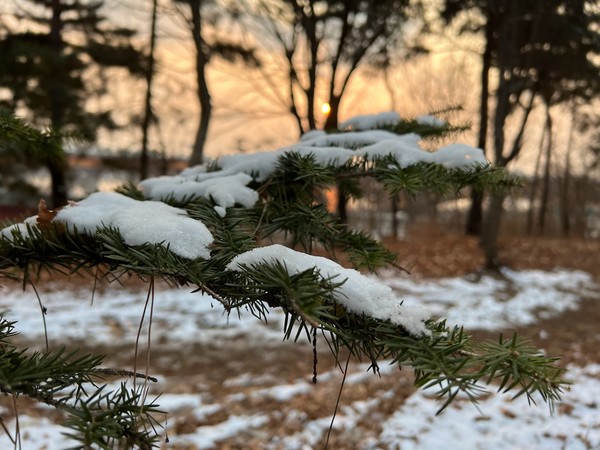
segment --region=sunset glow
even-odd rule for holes
[[[328,115],[331,111],[331,107],[329,103],[326,102],[321,105],[321,110],[324,115]]]

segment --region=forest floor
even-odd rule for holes
[[[318,383],[312,384],[313,366],[312,347],[307,343],[282,342],[277,318],[260,333],[252,334],[251,326],[218,331],[218,324],[206,324],[207,329],[176,328],[165,318],[167,333],[153,335],[150,371],[161,380],[151,392],[164,395],[157,401],[172,412],[166,423],[168,442],[163,441],[162,449],[191,450],[204,448],[239,449],[307,450],[324,448],[332,415],[335,409],[343,377],[325,344],[320,344],[318,356]],[[549,273],[559,269],[575,275],[584,272],[590,275],[594,288],[564,288],[565,294],[576,296],[576,305],[552,314],[540,314],[534,322],[501,327],[469,330],[478,338],[495,340],[500,332],[510,336],[515,330],[550,355],[561,356],[561,365],[582,368],[600,365],[600,309],[597,302],[600,298],[600,241],[530,237],[503,237],[499,243],[501,260],[513,270],[538,276],[537,270]],[[351,360],[328,449],[440,449],[426,439],[426,427],[411,425],[409,413],[404,412],[405,421],[395,422],[397,414],[414,395],[412,372],[383,365],[380,377],[367,372],[368,364]],[[429,230],[425,232],[412,231],[406,241],[387,240],[386,245],[400,253],[400,264],[411,272],[410,278],[418,281],[468,278],[473,282],[488,275],[482,272],[483,258],[476,239]],[[111,355],[105,362],[111,366],[131,369],[137,323],[127,321],[127,315],[120,312],[103,322],[113,335],[110,339],[92,338],[92,326],[73,335],[70,342],[87,351]],[[20,399],[21,432],[27,434],[23,448],[29,450],[61,448],[66,443],[53,434],[51,424],[43,421],[49,410]],[[588,433],[548,430],[548,440],[525,442],[532,448],[563,449],[600,448],[600,408],[596,421],[588,426]],[[474,410],[470,423],[477,427],[517,420],[520,407],[500,404],[500,418],[492,419],[492,412]],[[525,448],[512,445],[510,439],[500,433],[500,440],[495,447],[488,430],[487,448]],[[10,428],[13,413],[10,402],[2,401],[0,413]],[[573,416],[574,402],[562,403],[559,414]],[[462,440],[457,448],[468,450],[479,448],[479,444]],[[391,430],[416,427],[414,433],[399,437]],[[146,353],[142,351],[137,366],[138,371],[146,365]],[[57,345],[65,344],[58,331],[50,331]],[[600,371],[585,374],[600,383]],[[37,345],[23,333],[23,343],[32,346]],[[461,430],[454,429],[451,439],[461,439]],[[58,292],[66,288],[63,283],[49,288]],[[202,310],[203,317],[216,317],[213,312]],[[160,328],[161,318],[156,314],[156,329]],[[598,404],[586,405],[593,413]],[[445,438],[444,448],[454,448]],[[100,311],[98,315],[107,318],[109,313]],[[544,405],[532,408],[547,411]],[[468,408],[459,404],[456,411]],[[342,354],[340,365],[347,363]]]

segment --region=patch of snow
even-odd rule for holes
[[[55,343],[86,341],[89,345],[122,342],[134,342],[146,299],[147,293],[112,288],[95,293],[93,305],[89,304],[93,294],[88,290],[74,291],[40,292],[42,304],[47,308],[46,321],[49,341]],[[153,339],[164,343],[207,342],[244,335],[247,340],[261,341],[280,340],[283,321],[283,315],[277,311],[271,311],[268,325],[249,314],[227,315],[220,304],[210,296],[180,288],[156,289],[152,333]],[[6,319],[18,321],[14,328],[28,341],[43,341],[44,331],[40,308],[34,292],[30,288],[25,291],[2,289],[0,300],[0,311],[4,311]],[[148,332],[145,325],[142,332]]]
[[[392,111],[375,114],[355,116],[341,123],[338,127],[343,130],[348,129],[359,131],[368,130],[397,124],[400,120],[400,116],[397,112]]]
[[[66,448],[77,448],[78,442],[65,436],[63,433],[70,431],[70,430],[54,423],[44,417],[34,417],[24,414],[19,414],[19,427],[21,431],[20,436],[23,449],[30,450],[63,450]],[[8,435],[4,432],[0,432],[0,448],[5,449],[9,449],[16,448]],[[14,418],[5,422],[6,427],[14,439],[16,427],[16,423]]]
[[[214,425],[198,427],[193,433],[170,435],[170,443],[177,445],[192,445],[198,450],[215,448],[219,442],[243,432],[247,432],[252,428],[257,428],[268,422],[268,417],[263,415],[243,416],[237,416],[231,415],[225,421]]]
[[[381,281],[395,289],[406,305],[425,305],[432,310],[433,315],[446,318],[449,325],[461,325],[468,329],[483,329],[496,330],[534,323],[541,314],[546,317],[556,315],[564,311],[576,308],[582,296],[591,295],[597,287],[590,275],[584,272],[558,269],[552,272],[528,270],[518,272],[505,269],[501,278],[484,275],[473,281],[460,277],[431,280],[419,280],[397,277]]]
[[[279,385],[254,391],[252,394],[253,397],[271,399],[280,402],[285,402],[290,400],[295,396],[308,393],[311,389],[311,385],[305,382],[304,383],[300,383],[284,385]]]
[[[494,394],[479,401],[477,407],[467,401],[457,400],[439,415],[434,416],[441,403],[427,397],[427,392],[419,391],[412,395],[385,424],[378,443],[384,448],[400,448],[410,450],[443,448],[447,450],[484,449],[506,450],[521,449],[540,449],[551,450],[600,448],[600,417],[596,399],[600,398],[600,384],[596,365],[585,368],[570,367],[568,375],[576,379],[576,383],[568,391],[552,416],[544,405],[531,406],[523,396],[511,401],[506,395]]]
[[[270,263],[279,262],[284,265],[290,274],[296,274],[315,267],[323,278],[332,278],[334,282],[345,282],[334,293],[337,301],[352,312],[369,316],[377,319],[388,320],[395,324],[403,327],[410,333],[417,336],[429,333],[423,322],[430,318],[430,313],[426,309],[417,306],[410,308],[403,306],[390,288],[372,278],[366,277],[356,270],[344,268],[332,260],[299,252],[284,246],[277,244],[254,249],[236,256],[226,268],[230,270],[240,271],[242,266],[250,266],[262,263]]]

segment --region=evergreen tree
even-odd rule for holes
[[[413,196],[430,189],[439,194],[466,189],[508,190],[518,183],[503,170],[488,166],[480,151],[464,145],[450,145],[431,154],[418,148],[419,135],[405,134],[416,125],[386,114],[352,120],[353,129],[366,130],[334,134],[310,133],[299,144],[278,151],[223,157],[210,167],[194,167],[177,176],[144,180],[139,187],[125,186],[117,193],[97,193],[78,203],[53,212],[41,205],[38,216],[2,229],[0,240],[0,276],[31,282],[42,270],[70,272],[86,271],[111,279],[134,273],[149,279],[160,278],[210,294],[228,312],[249,312],[264,320],[270,307],[281,309],[285,315],[284,337],[297,339],[304,335],[312,342],[324,338],[335,355],[343,348],[371,363],[375,372],[382,359],[413,368],[417,387],[437,387],[442,410],[461,392],[475,400],[481,391],[480,382],[533,399],[538,396],[550,403],[558,399],[564,384],[561,367],[517,336],[492,342],[477,342],[460,327],[449,327],[444,320],[401,305],[390,289],[333,260],[310,255],[317,249],[343,259],[351,268],[372,271],[396,264],[397,257],[366,233],[348,229],[328,213],[325,205],[316,201],[317,190],[334,186],[339,179],[373,177],[391,196],[403,192]],[[0,325],[0,390],[10,395],[25,395],[59,408],[69,414],[66,424],[84,448],[150,448],[155,438],[150,431],[158,405],[142,405],[142,392],[124,387],[114,393],[83,389],[95,376],[117,372],[99,368],[100,359],[92,356],[75,357],[67,352],[27,354],[10,345],[13,324],[5,320]],[[24,145],[30,130],[23,128],[12,137],[15,144]],[[421,134],[440,133],[440,127],[420,125]],[[75,386],[66,399],[57,399],[67,386]],[[271,239],[287,243],[289,247],[265,244]]]
[[[577,98],[590,99],[598,94],[598,65],[594,58],[600,50],[600,35],[597,30],[598,16],[597,1],[534,0],[465,1],[460,0],[445,0],[443,16],[448,22],[462,17],[459,12],[469,10],[477,12],[475,21],[466,21],[462,31],[483,32],[485,39],[485,47],[482,56],[482,92],[481,96],[479,145],[485,149],[487,140],[488,96],[492,92],[495,98],[490,158],[497,166],[505,166],[518,156],[521,150],[527,125],[536,100],[541,99],[543,104],[550,105]],[[485,253],[488,266],[493,268],[498,266],[497,238],[500,225],[503,196],[492,197],[484,222],[481,242]],[[479,231],[478,221],[483,219],[480,205],[481,197],[474,195],[467,228],[471,231]],[[505,128],[508,117],[520,112],[521,122],[511,139]],[[497,84],[492,90],[489,85],[489,72],[495,68],[499,76]]]
[[[30,121],[35,125],[66,132],[75,132],[92,140],[98,127],[116,127],[110,110],[89,111],[85,102],[91,97],[105,95],[107,81],[102,77],[97,78],[102,84],[94,86],[86,81],[86,73],[92,66],[101,70],[110,67],[121,67],[133,74],[140,75],[144,73],[141,55],[130,42],[134,33],[131,29],[112,26],[102,12],[104,0],[89,0],[73,2],[64,0],[27,0],[22,2],[14,16],[17,25],[0,30],[0,87],[7,89],[10,95],[2,100],[2,106],[13,111],[27,110]],[[52,202],[56,207],[67,201],[66,173],[67,167],[66,158],[46,158],[52,182]]]
[[[227,19],[235,16],[238,12],[236,8],[215,0],[173,0],[174,6],[185,23],[186,32],[190,33],[194,45],[196,93],[199,107],[199,118],[191,154],[189,161],[190,165],[202,164],[204,157],[204,146],[207,138],[212,115],[213,107],[210,88],[207,75],[207,67],[213,57],[218,57],[230,61],[239,60],[246,64],[255,67],[261,65],[253,48],[241,42],[237,41],[228,35],[223,35],[215,32],[226,26]]]

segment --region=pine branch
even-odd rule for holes
[[[74,431],[66,435],[81,442],[84,448],[90,448],[94,445],[104,448],[113,448],[111,440],[127,448],[150,449],[156,440],[152,427],[158,424],[152,416],[160,412],[155,403],[143,404],[139,393],[130,392],[124,383],[118,391],[106,392],[106,385],[97,386],[97,382],[108,376],[146,377],[140,374],[129,371],[99,367],[105,357],[90,355],[76,356],[77,351],[68,353],[64,348],[53,352],[29,352],[17,349],[9,340],[17,334],[14,330],[15,323],[0,317],[0,392],[9,395],[23,395],[53,407],[67,414],[67,418],[64,425]],[[147,377],[151,381],[158,381],[153,377]]]
[[[301,248],[307,253],[326,251],[351,267],[373,271],[396,263],[398,257],[366,233],[352,230],[331,215],[319,197],[322,191],[342,184],[349,196],[360,197],[360,178],[374,178],[391,197],[403,193],[413,196],[426,192],[457,196],[466,188],[504,192],[519,186],[519,181],[504,170],[485,165],[480,150],[449,147],[436,158],[418,148],[412,136],[394,143],[393,134],[383,133],[393,143],[364,150],[374,135],[350,141],[341,133],[330,149],[298,147],[266,155],[271,169],[241,162],[233,166],[247,174],[236,178],[251,195],[248,200],[215,198],[220,193],[199,190],[203,174],[211,184],[221,171],[232,177],[232,168],[220,169],[218,162],[195,175],[173,179],[173,192],[161,190],[161,202],[182,209],[170,218],[200,221],[213,238],[206,245],[211,254],[195,258],[182,256],[171,249],[178,242],[155,239],[151,243],[131,244],[119,228],[101,220],[93,232],[56,222],[52,215],[5,228],[0,235],[0,277],[34,280],[43,271],[71,274],[85,270],[106,278],[118,279],[125,274],[162,278],[175,285],[188,285],[217,299],[228,313],[247,311],[264,321],[272,308],[280,308],[285,315],[284,338],[298,340],[303,334],[312,343],[317,329],[321,331],[336,359],[341,348],[370,363],[375,370],[382,359],[414,369],[416,387],[436,388],[444,409],[460,392],[476,400],[486,383],[533,400],[538,397],[552,406],[566,385],[556,359],[545,357],[517,336],[497,343],[477,343],[460,328],[448,328],[443,320],[420,319],[418,314],[405,318],[407,310],[393,299],[379,297],[378,290],[357,289],[360,298],[347,299],[349,279],[354,273],[334,264],[294,267],[291,260],[268,260],[236,265],[237,257],[262,248],[267,241],[286,239],[291,246]],[[98,368],[102,358],[90,356],[77,357],[67,352],[27,354],[6,343],[12,332],[12,324],[0,325],[0,390],[10,394],[21,393],[65,410],[70,417],[67,423],[82,446],[151,448],[155,440],[153,413],[158,412],[156,404],[141,405],[145,393],[129,391],[124,385],[117,392],[104,392],[103,386],[86,391],[99,375],[123,374],[136,377],[141,375]],[[398,132],[413,131],[432,137],[453,131],[452,126],[440,127],[408,120],[387,127]],[[119,189],[131,204],[140,205],[149,194],[130,184]],[[388,301],[384,314],[373,305],[374,299]],[[371,281],[365,278],[359,282],[368,285]],[[186,190],[176,191],[184,182]]]

